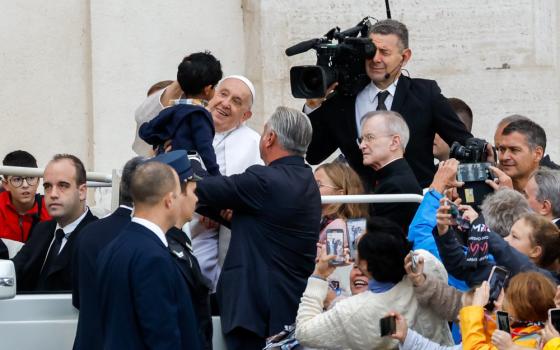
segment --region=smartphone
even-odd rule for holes
[[[458,229],[465,232],[470,230],[471,224],[468,220],[464,219],[458,207],[455,203],[450,200],[447,200],[447,202],[450,207],[449,213],[450,213],[452,217],[455,221],[457,223]]]
[[[344,229],[326,229],[326,237],[327,255],[336,255],[336,258],[330,261],[330,265],[343,265],[345,261],[344,256]]]
[[[385,317],[380,319],[380,332],[382,337],[394,334],[396,331],[396,317],[394,316],[387,316]]]
[[[560,332],[560,308],[554,308],[548,310],[549,318],[550,321],[553,326],[556,330]]]
[[[411,265],[412,272],[416,273],[417,271],[418,259],[419,259],[417,255],[415,254],[413,250],[410,251],[410,252],[412,263],[412,267]]]
[[[346,224],[347,228],[349,251],[351,259],[354,261],[357,259],[357,249],[358,239],[366,230],[366,218],[359,218],[357,219],[349,219]]]
[[[494,266],[492,269],[488,279],[490,290],[489,302],[486,306],[487,311],[492,311],[494,308],[494,303],[498,298],[506,282],[509,275],[509,271],[503,267],[498,266]]]
[[[506,332],[510,333],[510,328],[509,315],[507,312],[501,311],[497,311],[497,317],[498,329]]]

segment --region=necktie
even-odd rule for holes
[[[59,253],[63,238],[65,237],[65,232],[61,229],[57,229],[55,233],[55,237],[54,241],[51,246],[40,274],[46,276],[46,275],[50,269]]]
[[[388,96],[389,96],[389,92],[387,91],[382,91],[377,94],[378,100],[378,104],[376,110],[380,111],[378,110],[386,111],[387,109],[385,105],[385,101]]]

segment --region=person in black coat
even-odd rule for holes
[[[217,291],[222,327],[228,349],[263,349],[265,338],[282,330],[284,326],[294,323],[299,302],[309,276],[313,271],[320,224],[321,206],[319,190],[310,167],[306,165],[303,158],[310,140],[312,131],[309,121],[303,113],[293,109],[278,107],[266,124],[260,142],[260,154],[266,166],[255,165],[248,168],[244,173],[227,177],[208,177],[199,182],[196,192],[200,203],[222,209],[232,209],[231,228],[231,241],[218,284]]]
[[[189,289],[167,247],[168,243],[164,234],[180,220],[185,204],[181,190],[179,177],[173,168],[156,160],[140,164],[133,174],[130,189],[134,204],[134,216],[129,224],[108,245],[98,256],[96,274],[103,331],[103,349],[201,349],[201,343],[196,319],[191,300]]]
[[[175,226],[169,229],[166,234],[169,250],[175,261],[189,289],[195,314],[198,322],[198,331],[202,344],[202,348],[206,350],[212,350],[212,340],[213,332],[210,299],[211,282],[203,276],[198,260],[193,254],[192,243],[187,234],[181,230],[185,223],[191,221],[198,200],[194,192],[196,187],[196,181],[200,180],[199,176],[204,172],[200,169],[195,170],[188,158],[186,151],[179,150],[170,152],[153,158],[169,165],[177,172],[181,181],[181,214]]]
[[[9,252],[7,247],[3,241],[1,239],[0,242],[0,259],[9,259]]]
[[[360,139],[360,149],[363,155],[363,164],[376,170],[375,181],[373,187],[373,194],[422,194],[422,190],[416,179],[412,170],[403,156],[403,152],[409,139],[409,133],[407,125],[403,118],[397,112],[387,111],[377,111],[365,114],[362,124],[362,135]],[[372,216],[381,216],[396,222],[406,234],[418,207],[418,203],[378,203],[370,205],[373,211]]]
[[[87,190],[86,185],[86,173],[82,162],[75,156],[63,154],[54,156],[45,169],[43,183],[45,194],[45,204],[49,213],[53,220],[42,222],[36,225],[30,233],[30,238],[13,259],[16,271],[18,291],[72,291],[72,256],[81,230],[88,224],[98,219],[87,208],[85,203]]]
[[[132,201],[129,190],[132,173],[142,161],[143,157],[135,157],[126,163],[123,170],[119,188],[119,201],[120,205],[112,214],[89,225],[84,229],[76,243],[76,247],[73,258],[74,272],[73,276],[72,303],[79,310],[77,330],[73,349],[78,350],[92,349],[93,350],[102,348],[102,329],[99,311],[99,304],[96,281],[96,261],[99,254],[122,230],[131,221],[132,209]]]
[[[316,107],[317,101],[308,101],[305,109],[313,125],[313,137],[306,156],[307,161],[311,164],[319,164],[339,148],[353,168],[361,177],[367,186],[371,183],[374,173],[372,169],[364,166],[356,140],[360,133],[360,119],[368,112],[376,110],[389,110],[399,112],[404,118],[409,128],[411,137],[405,153],[405,157],[422,187],[429,186],[435,173],[432,150],[435,132],[439,134],[444,141],[450,145],[456,141],[463,143],[467,139],[472,137],[451,107],[434,80],[412,79],[401,74],[402,69],[411,57],[411,51],[408,47],[408,30],[404,24],[389,19],[377,22],[370,30],[370,37],[378,49],[374,58],[366,60],[366,72],[372,81],[355,96],[344,96],[337,91],[333,94],[316,109],[310,112],[311,108]]]

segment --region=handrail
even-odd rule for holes
[[[21,176],[29,176],[42,177],[44,172],[44,168],[13,167],[15,166],[0,166],[0,175]],[[104,173],[96,172],[86,172],[86,179],[89,181],[108,183],[112,183],[112,175]]]
[[[413,194],[371,194],[367,195],[335,195],[321,196],[321,200],[323,204],[353,203],[421,203],[423,199],[423,195]]]
[[[350,203],[419,203],[423,200],[423,195],[413,194],[370,194],[366,195],[339,195],[321,196],[322,203],[327,204]],[[16,167],[10,166],[0,166],[0,175],[23,176],[33,176],[42,177],[45,169],[39,168]],[[99,172],[86,172],[89,187],[115,187],[118,183],[113,182],[113,175]]]

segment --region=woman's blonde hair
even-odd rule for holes
[[[347,195],[364,194],[364,191],[361,180],[355,171],[345,164],[339,161],[320,165],[315,171],[323,170],[336,188],[342,191],[342,195]],[[359,204],[355,203],[351,204],[345,203],[343,204],[330,204],[326,210],[325,216],[346,219],[369,217],[367,204]]]

